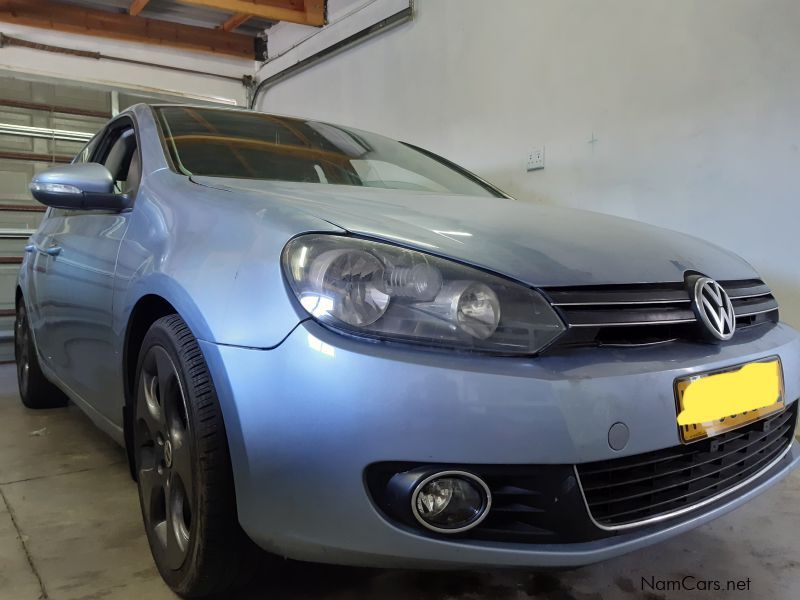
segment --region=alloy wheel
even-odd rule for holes
[[[194,511],[194,486],[191,438],[185,396],[176,366],[167,351],[162,346],[153,346],[147,352],[142,362],[136,408],[136,435],[137,471],[145,523],[155,552],[167,568],[175,570],[180,568],[186,559],[190,544]]]

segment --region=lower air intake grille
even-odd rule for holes
[[[623,458],[578,465],[577,472],[591,515],[601,525],[616,526],[638,522],[687,508],[714,497],[754,476],[773,462],[783,453],[792,441],[796,418],[797,401],[782,412],[735,430],[690,444]]]

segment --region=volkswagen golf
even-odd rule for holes
[[[31,182],[32,195],[50,208],[26,248],[16,293],[15,343],[20,395],[29,408],[55,407],[71,401],[127,450],[154,561],[168,586],[186,598],[228,591],[269,556],[342,564],[415,568],[576,566],[620,555],[699,526],[741,505],[782,479],[800,460],[795,434],[800,383],[800,335],[779,319],[779,304],[753,267],[736,255],[703,240],[625,219],[516,200],[463,168],[422,148],[349,127],[240,110],[170,105],[137,105],[114,118],[70,164],[40,172]]]

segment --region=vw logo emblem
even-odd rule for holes
[[[722,341],[729,340],[734,334],[736,327],[736,319],[734,310],[729,296],[719,283],[708,277],[699,277],[694,283],[692,304],[697,317],[707,331],[715,338]]]
[[[166,468],[171,468],[173,460],[173,452],[171,442],[168,440],[166,440],[164,446],[164,460]]]

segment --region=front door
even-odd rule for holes
[[[117,212],[102,210],[64,211],[48,238],[47,299],[44,309],[51,365],[57,376],[78,396],[114,423],[120,424],[121,416],[118,412],[120,391],[115,388],[122,359],[116,355],[112,327],[112,303],[113,281],[118,251],[129,222],[130,211]],[[133,122],[127,117],[123,117],[109,125],[91,160],[104,164],[114,177],[117,192],[135,195],[140,179],[140,161]]]

